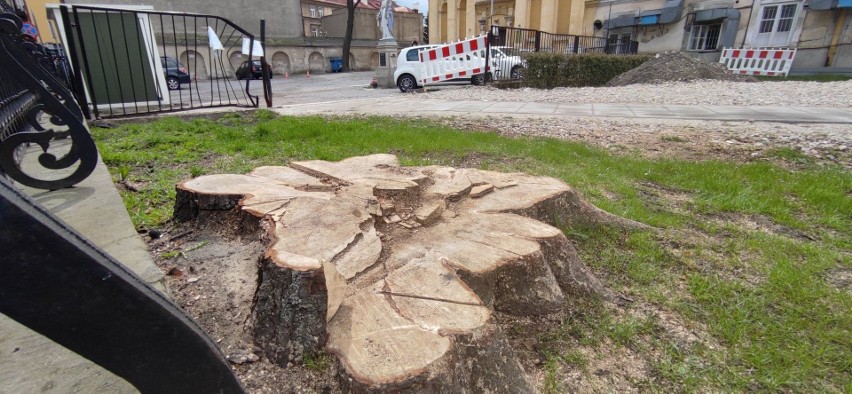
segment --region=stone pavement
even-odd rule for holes
[[[827,123],[852,124],[852,108],[802,107],[677,105],[637,104],[569,104],[509,102],[453,101],[414,98],[401,95],[393,98],[340,100],[305,104],[285,105],[274,108],[276,112],[287,115],[324,114],[412,115],[460,115],[483,116],[506,115],[536,117],[586,117],[631,118],[721,121],[754,121],[792,123]]]

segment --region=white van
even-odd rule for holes
[[[419,83],[423,80],[419,55],[422,51],[435,48],[442,45],[422,45],[405,48],[399,53],[394,79],[400,91],[407,92],[422,87]],[[514,48],[496,46],[491,48],[491,61],[492,67],[498,79],[520,79],[525,63],[515,51]],[[476,85],[482,85],[485,79],[485,74],[479,74],[468,78],[458,78],[440,82],[440,84],[469,83]],[[493,75],[488,73],[489,81]]]

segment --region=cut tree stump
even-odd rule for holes
[[[317,161],[294,162],[288,167],[261,167],[246,175],[209,175],[178,184],[175,217],[186,221],[206,211],[237,209],[266,225],[271,242],[261,261],[259,284],[253,312],[254,339],[271,360],[282,365],[327,350],[337,355],[344,370],[340,380],[349,389],[390,391],[406,389],[528,392],[534,390],[492,316],[496,312],[517,315],[539,315],[559,311],[570,298],[593,295],[611,299],[610,294],[578,258],[577,253],[558,226],[589,225],[645,226],[607,213],[585,202],[577,192],[558,179],[478,170],[443,167],[401,167],[394,155],[378,154],[335,162]]]

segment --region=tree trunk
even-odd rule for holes
[[[347,24],[344,39],[342,55],[342,72],[347,72],[351,71],[349,61],[350,57],[351,45],[354,27],[354,16],[355,8],[360,4],[361,0],[354,1],[352,0],[347,0]]]

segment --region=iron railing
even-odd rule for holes
[[[493,76],[495,80],[516,80],[521,79],[525,65],[523,58],[523,53],[545,52],[569,55],[574,54],[598,53],[618,55],[629,54],[636,54],[638,49],[638,42],[624,39],[609,39],[605,37],[582,36],[563,34],[556,34],[530,29],[517,28],[502,26],[492,26],[489,33],[490,60],[493,67],[496,71]]]
[[[88,177],[96,166],[98,157],[97,150],[85,124],[82,111],[77,105],[72,94],[53,72],[52,61],[44,52],[42,47],[21,33],[22,21],[12,13],[0,12],[0,106],[0,173],[26,186],[51,190],[73,186]],[[34,159],[24,161],[24,153]]]
[[[66,34],[69,38],[69,56],[77,74],[74,78],[84,83],[75,93],[79,101],[89,106],[96,117],[102,118],[227,106],[258,107],[260,94],[266,95],[269,106],[271,73],[260,73],[265,67],[256,66],[250,61],[257,53],[255,35],[225,18],[211,15],[75,5],[71,6],[61,5],[60,9]],[[262,77],[264,86],[250,82]]]

